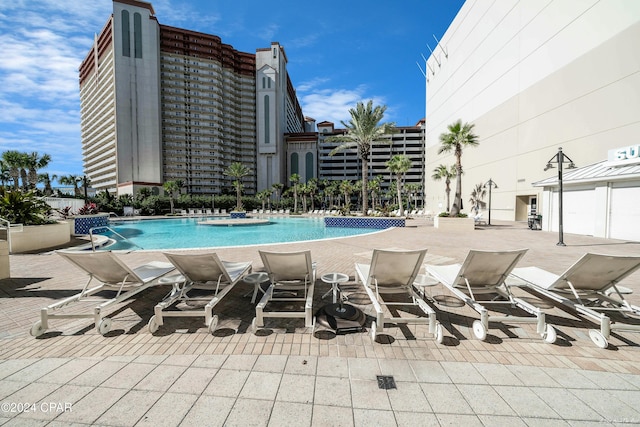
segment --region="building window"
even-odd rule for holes
[[[299,167],[298,163],[299,159],[298,153],[292,153],[291,156],[291,164],[290,168],[291,170],[291,174],[298,174],[299,172]]]
[[[313,153],[309,152],[305,154],[305,181],[309,181],[310,179],[314,178],[314,158]]]
[[[265,144],[269,144],[270,142],[270,119],[269,114],[270,116],[269,103],[269,95],[265,95],[264,98],[264,117],[265,139]]]
[[[142,58],[142,36],[141,21],[141,17],[140,13],[134,13],[134,46],[135,58]]]
[[[122,24],[122,51],[123,56],[130,57],[130,30],[129,13],[126,9],[121,12]]]

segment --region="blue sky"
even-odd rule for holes
[[[428,58],[428,46],[435,48],[434,34],[439,40],[465,0],[327,0],[320,2],[285,0],[266,2],[254,0],[157,0],[151,2],[161,24],[218,35],[226,43],[241,51],[252,52],[275,41],[284,46],[289,61],[288,70],[305,115],[320,121],[332,121],[338,125],[349,118],[348,110],[359,101],[371,99],[388,107],[384,120],[396,122],[398,126],[415,125],[425,114],[425,82],[416,62],[422,62],[421,54]],[[10,149],[51,154],[52,162],[43,172],[59,175],[82,174],[78,73],[78,67],[92,45],[94,33],[100,32],[112,12],[112,0],[0,0],[0,153]]]

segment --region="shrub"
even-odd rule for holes
[[[442,217],[452,217],[463,218],[467,218],[468,216],[468,214],[464,213],[459,213],[456,215],[451,215],[447,212],[442,212],[437,216]]]
[[[35,196],[35,193],[31,191],[25,192],[18,190],[0,188],[0,217],[5,219],[12,223],[20,223],[24,225],[38,225],[54,223],[54,221],[48,218],[51,209],[49,205],[41,199]]]
[[[99,213],[97,205],[94,203],[88,203],[82,207],[78,210],[77,215],[91,215]]]

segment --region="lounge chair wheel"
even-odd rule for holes
[[[35,337],[37,337],[41,335],[45,332],[46,329],[42,326],[42,322],[40,321],[36,321],[38,322],[35,322],[30,330],[30,334]]]
[[[98,326],[98,330],[101,335],[105,335],[106,334],[110,331],[112,323],[112,320],[109,318],[104,318],[99,322]]]
[[[589,330],[589,335],[590,337],[597,347],[604,349],[608,347],[608,342],[607,340],[602,333],[596,330],[592,329],[593,330]]]
[[[159,326],[157,322],[156,321],[156,317],[154,314],[150,319],[148,323],[148,329],[151,334],[153,334],[158,330]]]
[[[472,327],[474,335],[477,339],[481,340],[485,340],[487,335],[487,331],[486,329],[480,320],[475,320],[473,323],[473,327]]]
[[[437,322],[435,334],[435,339],[436,343],[441,344],[442,344],[443,340],[443,328],[442,324],[438,323]]]
[[[375,321],[373,321],[371,325],[371,336],[374,342],[376,340],[377,332],[377,325]]]
[[[551,325],[547,324],[545,330],[545,331],[542,335],[543,340],[547,343],[552,344],[556,342],[557,336],[556,330]]]
[[[217,315],[214,315],[211,320],[208,326],[209,331],[210,333],[214,333],[217,327],[219,319]]]

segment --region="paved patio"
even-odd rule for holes
[[[52,320],[50,330],[37,339],[28,335],[41,307],[80,290],[87,278],[55,254],[11,255],[12,278],[0,281],[0,395],[2,403],[0,425],[91,425],[120,426],[147,425],[304,425],[579,425],[640,424],[640,335],[629,333],[612,334],[608,350],[597,349],[587,334],[594,325],[530,294],[520,294],[544,309],[560,336],[555,344],[545,344],[530,324],[492,324],[486,341],[476,341],[470,328],[477,315],[471,308],[433,305],[446,330],[443,344],[437,345],[424,326],[387,325],[384,336],[374,343],[367,332],[335,335],[320,331],[314,336],[301,320],[269,321],[259,335],[250,334],[250,323],[255,314],[250,299],[251,286],[241,282],[216,309],[222,327],[212,336],[199,318],[171,318],[153,335],[146,328],[154,306],[168,290],[164,287],[153,288],[114,309],[112,330],[103,338],[87,320]],[[326,241],[218,249],[220,257],[229,260],[253,260],[254,271],[263,269],[257,250],[311,250],[319,274],[335,271],[349,274],[352,280],[344,287],[352,303],[370,314],[372,309],[363,290],[353,281],[354,263],[368,261],[374,248],[428,249],[426,263],[443,264],[462,261],[469,249],[529,249],[519,266],[538,266],[559,274],[586,252],[640,256],[640,242],[618,241],[564,234],[565,247],[557,247],[558,234],[529,230],[524,223],[502,222],[467,233],[443,233],[425,219],[415,219],[406,227],[363,236]],[[160,252],[138,252],[118,255],[130,266],[164,258]],[[636,291],[629,300],[640,305],[640,272],[636,272],[621,284]],[[378,388],[377,374],[394,376],[396,389]],[[330,287],[317,281],[314,309],[330,301],[320,298]],[[434,295],[447,294],[440,285],[427,290]]]

